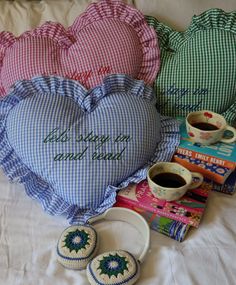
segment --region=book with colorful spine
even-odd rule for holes
[[[150,227],[150,228],[175,240],[181,242],[184,240],[191,226],[175,220],[169,218],[163,217],[160,216],[144,209],[118,200],[115,205],[115,206],[128,208],[137,212],[145,218]]]
[[[150,225],[151,228],[176,240],[183,241],[190,227],[192,226],[197,228],[199,225],[205,209],[208,196],[212,188],[212,182],[206,179],[199,188],[190,190],[182,197],[178,200],[169,202],[164,200],[157,199],[151,192],[146,180],[137,184],[133,184],[119,191],[117,197],[117,201],[115,205],[132,209],[138,212],[144,216]]]
[[[230,174],[230,175],[227,179],[223,185],[219,184],[213,181],[212,190],[215,191],[227,194],[232,195],[236,192],[236,171]]]

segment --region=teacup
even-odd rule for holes
[[[170,201],[177,200],[183,196],[189,189],[193,189],[198,187],[202,184],[203,180],[202,174],[195,172],[191,172],[180,164],[173,162],[160,162],[153,165],[149,170],[147,176],[148,183],[151,191],[153,195],[159,199],[164,200]],[[194,182],[196,177],[198,181]]]
[[[210,111],[204,110],[202,111],[198,111],[189,113],[186,119],[186,127],[188,135],[193,142],[198,143],[205,145],[209,145],[218,142],[231,143],[236,141],[236,132],[235,128],[231,127],[232,126],[227,125],[226,121],[222,115]],[[232,133],[232,137],[228,138],[224,137],[224,134],[226,130]]]

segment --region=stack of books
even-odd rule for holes
[[[119,191],[117,197],[117,201],[115,206],[129,208],[141,214],[147,221],[152,229],[158,232],[168,236],[180,242],[184,240],[191,226],[198,228],[205,209],[208,196],[212,188],[212,182],[206,179],[199,188],[187,191],[187,193],[181,198],[179,200],[170,202],[156,198],[151,192],[146,180],[139,183],[131,185],[126,188]]]
[[[205,178],[203,184],[198,189],[190,190],[179,200],[170,202],[160,200],[153,196],[149,188],[147,181],[143,181],[138,184],[132,185],[118,192],[116,206],[129,208],[141,214],[147,221],[152,229],[180,242],[184,240],[191,227],[198,227],[202,218],[210,191],[212,190],[228,194],[234,194],[236,190],[236,143],[232,143],[228,144],[220,142],[210,146],[205,146],[191,142],[187,134],[184,119],[179,119],[181,124],[180,128],[181,134],[181,142],[173,157],[173,161],[177,162],[184,166],[191,171],[199,172],[203,174]]]

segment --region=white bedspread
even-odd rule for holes
[[[211,193],[203,220],[199,228],[191,230],[184,242],[180,243],[151,230],[151,246],[150,251],[142,267],[141,276],[136,285],[236,285],[236,221],[235,217],[236,209],[236,197],[218,193]],[[26,196],[22,187],[18,185],[10,184],[4,175],[0,172],[0,285],[8,284],[15,285],[88,285],[85,272],[67,270],[57,263],[55,250],[57,241],[61,233],[67,225],[65,219],[57,217],[52,217],[43,212],[39,204]],[[140,253],[143,245],[141,236],[136,229],[126,223],[117,221],[118,222],[103,222],[96,225],[101,242],[100,247],[100,253],[112,249],[125,249],[136,255]]]
[[[236,254],[236,195],[230,196],[218,193],[211,193],[203,220],[198,230],[192,229],[183,243],[179,243],[152,230],[151,235],[151,246],[150,251],[141,269],[141,277],[136,285],[236,285],[236,264],[235,260]],[[40,205],[26,196],[23,187],[9,183],[5,176],[0,171],[0,285],[89,285],[84,271],[79,272],[67,270],[57,263],[55,251],[57,241],[61,233],[68,225],[65,219],[61,217],[52,217],[43,212]],[[48,20],[58,21],[67,26],[73,22],[74,18],[84,10],[90,1],[78,0],[7,1],[1,0],[0,5],[0,30],[8,30],[18,35],[24,31],[37,26]],[[236,9],[236,0],[207,0],[203,1],[189,0],[141,0],[133,1],[129,0],[145,13],[155,16],[160,20],[178,29],[183,29],[188,25],[193,14],[197,14],[209,8],[219,7],[229,11]],[[118,248],[128,250],[135,255],[140,254],[142,247],[142,239],[137,230],[122,222],[104,222],[96,225],[101,241],[100,252]]]

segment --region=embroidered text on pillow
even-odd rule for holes
[[[127,186],[133,182],[138,182],[146,178],[146,173],[149,166],[159,160],[170,160],[179,142],[179,130],[176,121],[168,118],[160,117],[155,107],[155,99],[152,89],[141,81],[136,80],[124,75],[111,75],[106,77],[102,85],[88,91],[76,81],[55,77],[37,77],[29,81],[21,81],[16,83],[12,92],[0,101],[0,164],[10,179],[17,179],[24,184],[28,195],[40,201],[46,211],[54,215],[65,214],[71,223],[84,222],[93,215],[97,215],[113,205],[115,201],[116,191]]]
[[[104,76],[117,73],[130,75],[134,78],[144,80],[147,84],[152,84],[155,78],[159,68],[159,51],[157,43],[157,39],[154,29],[148,26],[142,13],[136,9],[120,1],[115,1],[103,0],[96,3],[92,3],[82,15],[78,16],[72,25],[67,30],[59,23],[48,22],[34,30],[23,33],[20,37],[14,37],[10,32],[4,32],[0,33],[0,95],[4,96],[8,91],[11,85],[15,83],[17,80],[30,79],[34,76],[43,75],[56,75],[71,79],[77,80],[87,88],[92,88],[102,83]]]
[[[211,110],[217,113],[223,114],[227,121],[236,126],[236,66],[235,62],[236,56],[236,11],[227,13],[219,9],[211,9],[198,16],[194,16],[188,29],[184,32],[177,32],[159,22],[154,17],[147,17],[148,24],[153,26],[157,32],[159,39],[161,54],[161,69],[155,81],[155,87],[157,99],[161,114],[175,117],[178,116],[186,116],[189,112],[201,110]]]

